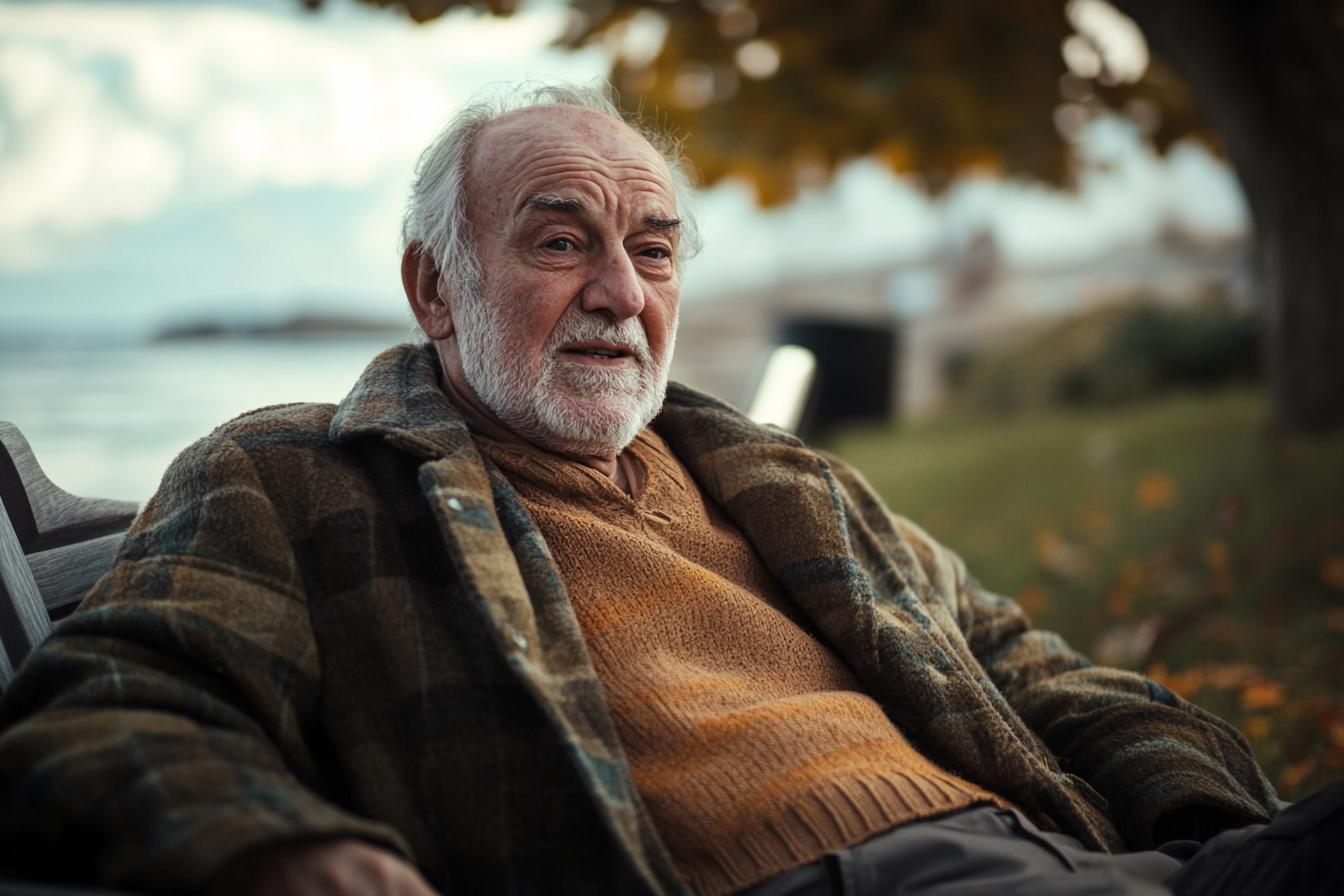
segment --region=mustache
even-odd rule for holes
[[[546,356],[553,357],[563,346],[579,342],[599,340],[625,346],[630,349],[639,365],[644,368],[649,368],[653,362],[646,332],[637,317],[629,317],[615,324],[598,315],[582,311],[573,306],[561,317],[544,346]]]

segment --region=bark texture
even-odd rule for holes
[[[1185,77],[1210,123],[1222,136],[1253,213],[1260,287],[1266,315],[1265,345],[1275,429],[1283,433],[1321,434],[1344,427],[1344,5],[1334,0],[1114,0],[1143,30],[1154,52],[1166,58]]]

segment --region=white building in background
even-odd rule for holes
[[[946,392],[946,370],[957,359],[994,345],[1025,338],[1065,318],[1106,304],[1142,298],[1178,303],[1195,301],[1217,289],[1243,305],[1251,303],[1246,243],[1239,241],[1200,244],[1174,237],[1116,250],[1095,261],[1049,267],[1014,267],[1006,264],[988,234],[973,238],[961,252],[871,270],[796,278],[768,287],[744,289],[684,304],[672,377],[746,408],[761,372],[761,364],[783,321],[800,317],[825,317],[894,328],[898,342],[893,414],[916,417],[936,411]]]

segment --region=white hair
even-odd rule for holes
[[[450,121],[419,157],[401,232],[401,250],[417,243],[427,252],[442,276],[468,296],[477,294],[482,277],[474,239],[466,213],[465,179],[468,160],[478,135],[486,125],[509,113],[532,107],[551,105],[573,106],[596,111],[629,125],[662,155],[671,172],[681,226],[677,255],[678,264],[695,255],[701,244],[695,220],[694,180],[691,167],[681,152],[679,142],[641,119],[628,119],[616,104],[614,88],[602,81],[591,85],[525,83],[517,85],[499,85],[477,93]]]

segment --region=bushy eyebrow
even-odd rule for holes
[[[528,198],[525,204],[528,207],[544,211],[558,211],[581,216],[586,210],[586,206],[581,200],[544,194],[534,194]],[[645,227],[656,230],[671,231],[679,231],[681,224],[680,219],[672,218],[662,218],[655,216],[646,216],[643,220]]]
[[[644,225],[650,229],[672,231],[679,231],[681,224],[680,219],[667,219],[650,216],[644,219]]]
[[[579,199],[570,199],[551,195],[535,194],[526,201],[526,206],[540,210],[561,211],[577,214],[584,210],[584,205]]]

